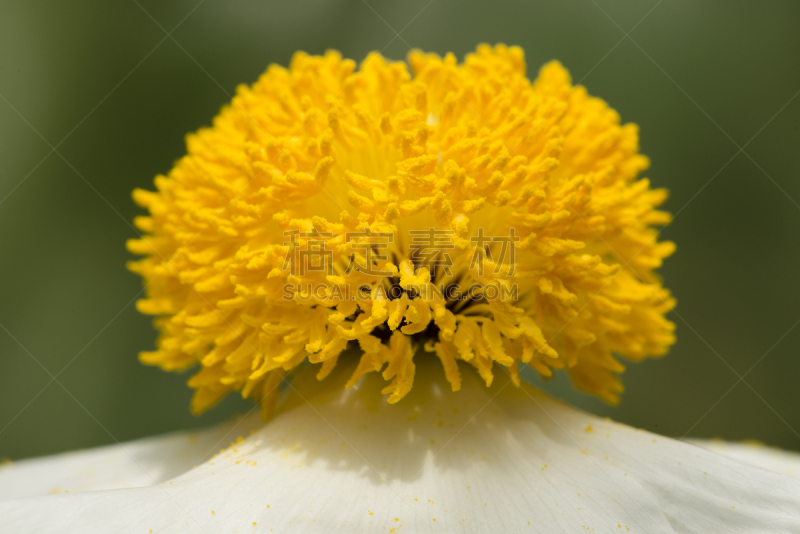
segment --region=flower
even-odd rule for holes
[[[239,531],[316,532],[583,532],[796,532],[800,526],[800,480],[775,472],[798,473],[800,456],[756,447],[702,442],[702,448],[602,420],[560,403],[518,379],[520,361],[546,376],[565,368],[577,386],[615,403],[622,388],[615,374],[624,370],[612,353],[633,360],[664,354],[673,341],[673,325],[663,316],[675,303],[653,272],[674,247],[658,241],[653,225],[666,224],[670,216],[655,210],[667,194],[636,178],[648,161],[638,153],[637,133],[602,102],[571,86],[565,70],[555,62],[544,67],[533,85],[525,78],[523,53],[516,48],[482,46],[459,67],[454,58],[411,53],[412,80],[404,65],[370,55],[359,70],[333,52],[321,58],[297,54],[289,70],[273,67],[251,88],[243,87],[210,127],[188,138],[189,153],[168,176],[156,178],[157,192],[135,191],[134,198],[151,213],[135,222],[146,235],[128,248],[147,257],[130,265],[146,280],[147,298],[137,303],[141,311],[157,315],[158,350],[140,355],[143,361],[173,371],[201,364],[189,384],[196,389],[192,407],[200,412],[234,389],[260,402],[267,426],[250,417],[196,434],[183,433],[0,467],[0,517],[14,532],[220,532]],[[466,296],[452,288],[468,285]]]
[[[347,347],[359,349],[362,358],[347,387],[368,371],[380,372],[390,383],[382,391],[393,404],[409,393],[415,377],[416,355],[426,350],[440,359],[454,392],[461,384],[457,359],[473,364],[490,387],[496,363],[507,368],[518,384],[520,362],[549,377],[554,369],[566,369],[576,386],[614,404],[623,388],[615,374],[625,370],[614,354],[634,361],[664,354],[674,341],[673,324],[664,317],[675,302],[653,271],[674,249],[672,242],[658,242],[654,226],[668,223],[670,216],[655,209],[667,196],[637,176],[649,163],[638,151],[638,127],[620,124],[618,113],[580,87],[573,87],[565,69],[556,62],[545,65],[534,83],[527,80],[523,52],[516,47],[482,45],[459,66],[454,57],[411,52],[408,66],[370,54],[356,73],[356,64],[331,51],[320,58],[297,53],[288,69],[272,66],[252,87],[242,87],[209,127],[187,137],[188,152],[167,176],[156,177],[156,192],[136,190],[133,199],[151,213],[134,221],[146,236],[128,243],[129,250],[146,257],[129,265],[146,280],[147,297],[137,303],[140,311],[158,316],[158,350],[140,354],[141,361],[174,371],[201,364],[188,384],[196,389],[191,408],[200,413],[232,390],[262,402],[265,420],[270,414],[281,378],[303,362],[320,363],[319,379],[328,376]]]
[[[800,527],[800,481],[704,449],[588,415],[552,399],[524,382],[519,388],[505,387],[511,378],[500,378],[488,389],[476,371],[462,363],[462,389],[450,393],[444,374],[430,358],[421,358],[414,389],[395,405],[379,397],[384,382],[375,374],[366,375],[351,390],[342,388],[358,363],[351,358],[320,385],[311,366],[297,376],[281,397],[272,422],[263,426],[251,418],[196,434],[184,433],[43,459],[22,461],[0,470],[0,499],[0,513],[5,528],[15,532],[317,532],[642,532],[646,533],[797,532]],[[776,469],[798,469],[800,456],[787,453],[782,459],[753,448],[747,458],[766,458]]]

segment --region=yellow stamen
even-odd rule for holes
[[[460,389],[459,360],[473,364],[488,385],[494,380],[495,364],[507,367],[515,384],[523,362],[547,378],[554,369],[566,369],[578,387],[613,403],[623,388],[615,374],[624,370],[614,354],[635,361],[664,354],[674,341],[674,325],[663,317],[676,303],[653,272],[674,249],[652,226],[669,223],[669,215],[654,209],[666,199],[665,190],[653,190],[638,176],[649,160],[638,153],[638,129],[632,124],[620,125],[618,113],[571,82],[567,71],[555,61],[544,66],[533,83],[526,78],[523,50],[516,47],[482,45],[459,66],[453,58],[413,51],[405,65],[371,53],[359,68],[333,51],[320,57],[297,53],[288,69],[272,65],[253,86],[241,88],[210,126],[186,137],[188,152],[168,175],[155,178],[156,193],[136,189],[133,199],[150,213],[134,221],[146,235],[128,243],[129,251],[146,256],[129,267],[145,279],[147,297],[137,303],[139,311],[157,316],[157,351],[141,353],[141,362],[172,370],[201,365],[188,384],[196,389],[191,409],[202,412],[234,389],[262,402],[264,418],[269,417],[283,375],[307,360],[321,365],[318,378],[325,378],[347,348],[362,354],[349,388],[366,372],[383,372],[389,402],[398,402],[413,386],[415,356],[428,351],[440,359],[453,390]]]

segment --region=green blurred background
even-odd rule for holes
[[[525,48],[531,77],[546,60],[559,59],[578,80],[641,128],[642,151],[653,159],[646,176],[672,192],[666,208],[678,215],[662,236],[677,242],[678,250],[661,271],[677,298],[678,342],[667,357],[628,366],[623,404],[615,408],[573,390],[563,376],[544,385],[548,391],[591,412],[666,435],[752,439],[794,450],[800,450],[798,387],[800,373],[800,297],[800,180],[800,75],[800,1],[586,0],[535,2],[387,1],[183,1],[133,0],[3,1],[0,7],[0,343],[0,456],[14,459],[109,443],[173,430],[210,425],[251,407],[233,396],[201,418],[189,415],[187,377],[138,364],[136,353],[153,348],[155,330],[132,306],[142,281],[125,270],[125,240],[135,235],[127,222],[140,212],[129,197],[133,187],[152,188],[152,180],[184,153],[183,135],[209,123],[239,83],[252,83],[270,62],[286,65],[297,49],[319,54],[331,47],[359,61],[372,49],[401,60],[411,47],[462,56],[481,42],[517,44]]]

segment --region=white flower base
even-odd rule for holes
[[[1,495],[0,515],[3,531],[12,532],[301,532],[428,532],[586,532],[800,532],[800,480],[745,464],[702,448],[627,427],[580,412],[524,384],[518,390],[501,373],[491,388],[486,388],[474,371],[462,364],[462,390],[452,393],[435,358],[420,354],[414,387],[409,395],[396,405],[389,405],[379,393],[385,382],[371,372],[349,391],[342,389],[352,369],[341,365],[321,384],[314,379],[315,368],[303,373],[284,394],[273,421],[250,434],[246,428],[255,424],[250,417],[226,435],[232,425],[208,431],[193,438],[174,435],[69,455],[22,462],[0,469]],[[240,436],[245,439],[184,474],[175,474]],[[161,484],[131,489],[79,490],[143,485],[175,475]],[[70,492],[42,495],[56,488]],[[110,454],[117,467],[106,464]]]

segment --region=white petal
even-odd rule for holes
[[[199,467],[158,487],[63,494],[0,503],[0,518],[16,532],[113,532],[247,532],[251,530],[285,532],[508,532],[646,532],[800,532],[800,482],[696,447],[587,415],[550,398],[528,386],[516,390],[501,377],[487,390],[466,366],[461,367],[464,386],[458,393],[450,393],[441,371],[420,357],[412,394],[396,405],[387,405],[378,393],[384,382],[372,373],[356,389],[340,392],[348,371],[331,376],[321,388],[308,372],[297,380],[272,423]]]
[[[733,443],[720,440],[707,440],[693,439],[689,442],[704,448],[749,464],[795,478],[800,478],[800,453],[787,451],[756,443]]]
[[[149,486],[165,481],[180,474],[205,461],[211,454],[226,446],[239,435],[252,429],[256,421],[250,420],[239,424],[227,423],[213,428],[195,432],[174,433],[120,444],[20,461],[0,466],[0,501],[55,493]],[[237,433],[231,437],[232,429]]]

